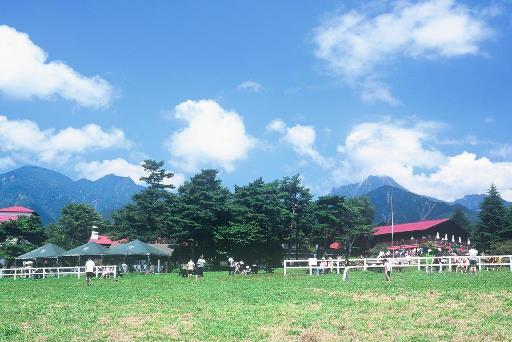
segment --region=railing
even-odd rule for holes
[[[62,276],[71,275],[76,276],[79,278],[85,274],[85,267],[77,266],[73,267],[28,267],[16,268],[0,269],[0,278],[4,278],[13,277],[14,279],[19,278],[42,278],[55,277],[59,278]],[[117,275],[117,266],[111,265],[104,266],[96,266],[94,271],[96,278],[101,277],[111,276],[116,279]]]
[[[318,273],[328,270],[332,272],[336,270],[337,275],[347,267],[353,269],[361,269],[365,271],[372,268],[383,268],[383,258],[374,258],[356,259],[352,258],[348,260],[348,266],[345,265],[346,260],[341,258],[333,259],[310,259],[302,260],[284,260],[283,264],[284,268],[284,276],[286,276],[288,270],[298,269],[309,270],[309,274]],[[415,257],[387,258],[393,267],[416,267],[419,271],[423,268],[429,269],[435,267],[441,272],[445,269],[451,272],[454,267],[469,267],[469,257],[465,256],[437,256],[433,257]],[[477,256],[477,266],[480,272],[485,267],[507,267],[512,271],[512,255],[500,255],[498,256]],[[461,260],[467,261],[467,263],[460,263]]]

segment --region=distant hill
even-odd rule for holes
[[[352,197],[365,195],[383,186],[387,186],[394,187],[399,189],[406,190],[390,177],[384,176],[370,176],[360,183],[351,184],[332,189],[331,194],[341,196],[348,197]]]
[[[33,209],[38,213],[45,224],[57,221],[63,207],[70,203],[86,203],[91,205],[105,218],[109,218],[113,212],[131,201],[132,196],[144,188],[134,183],[131,178],[112,175],[108,175],[95,181],[83,179],[75,181],[56,171],[34,166],[25,166],[0,175],[0,207],[19,205],[25,206]]]
[[[485,194],[475,194],[471,195],[467,195],[460,199],[455,200],[453,203],[462,205],[471,210],[478,211],[480,211],[480,206],[481,204],[484,200],[486,196]],[[507,207],[511,205],[512,205],[512,203],[503,200],[504,205]]]
[[[339,187],[332,190],[331,194],[348,197],[363,196],[367,196],[374,206],[376,211],[375,218],[375,223],[391,223],[391,211],[389,197],[393,196],[394,217],[395,223],[404,223],[430,219],[449,218],[457,207],[462,208],[470,221],[475,221],[477,218],[477,213],[473,208],[475,206],[467,207],[462,203],[450,203],[434,198],[413,193],[404,188],[390,177],[370,176],[362,182]],[[479,208],[480,201],[476,207]]]
[[[376,211],[375,218],[375,223],[389,223],[391,220],[391,211],[389,197],[393,197],[394,220],[396,224],[432,219],[445,218],[449,218],[457,207],[462,208],[469,219],[473,222],[476,218],[476,212],[470,210],[465,207],[458,204],[452,204],[437,200],[433,200],[427,197],[415,194],[411,192],[394,187],[388,186],[383,186],[376,190],[366,194],[374,206]]]

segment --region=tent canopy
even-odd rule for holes
[[[339,250],[343,248],[343,245],[338,241],[336,241],[332,243],[329,246],[329,248],[335,250]]]
[[[62,254],[62,256],[95,256],[106,255],[110,254],[109,250],[105,247],[94,242],[89,242],[80,246],[70,250]]]
[[[139,240],[135,240],[128,243],[124,244],[117,245],[110,248],[109,253],[111,255],[145,255],[168,256],[168,254],[157,248],[150,245]]]
[[[64,249],[54,244],[50,243],[17,257],[16,259],[25,259],[52,258],[56,258],[60,256],[67,251],[64,250]]]

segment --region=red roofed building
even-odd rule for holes
[[[440,238],[448,237],[448,240],[451,240],[453,235],[457,241],[459,236],[464,240],[466,240],[468,236],[467,232],[455,222],[449,219],[439,219],[435,220],[431,220],[408,223],[400,224],[395,224],[393,228],[394,242],[407,242],[411,240],[434,240],[438,233]],[[375,227],[374,236],[377,242],[386,242],[391,243],[392,239],[392,225]]]
[[[30,216],[37,215],[37,213],[33,210],[25,207],[19,206],[11,206],[13,207],[1,208],[0,209],[0,223],[3,222],[11,220],[16,220],[21,216]]]
[[[111,240],[109,236],[107,235],[99,235],[97,231],[92,231],[92,233],[89,242],[94,242],[98,244],[102,245],[106,247],[115,246],[115,245],[128,242],[128,239],[115,240]]]

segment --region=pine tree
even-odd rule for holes
[[[473,239],[478,248],[485,250],[487,249],[493,244],[501,240],[500,234],[505,230],[505,215],[506,213],[503,201],[495,185],[492,184],[486,197],[480,207],[479,222],[476,228]]]
[[[471,228],[471,224],[464,211],[462,207],[461,206],[457,206],[454,211],[451,217],[451,220],[456,223],[467,232],[470,232]]]

